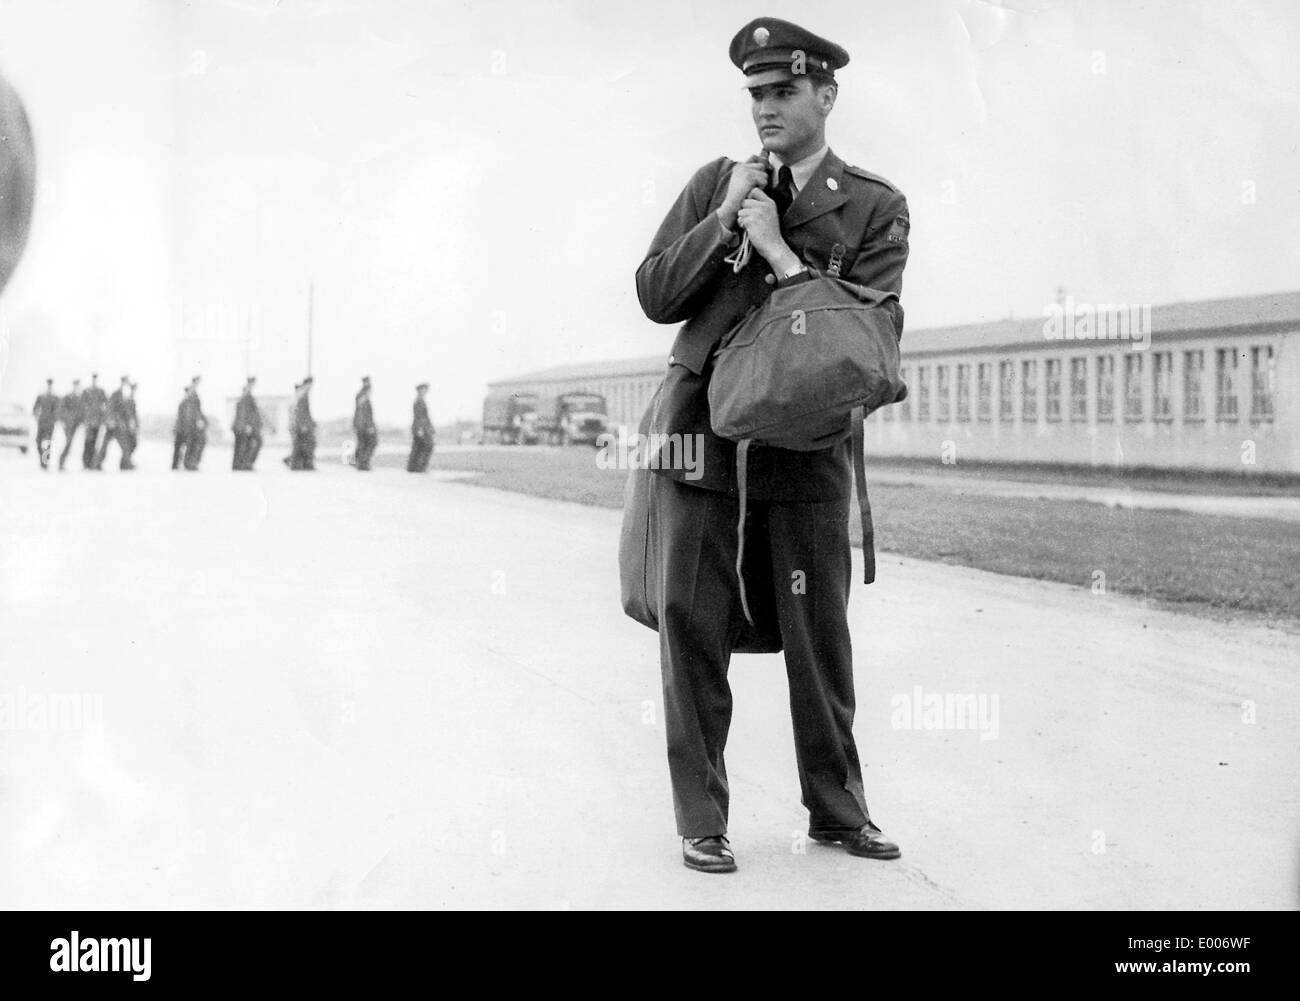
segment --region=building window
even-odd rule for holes
[[[898,417],[900,421],[906,422],[911,420],[912,401],[914,394],[910,389],[908,395],[900,402],[896,406],[898,410]],[[905,386],[912,386],[911,371],[907,366],[900,369],[900,377]]]
[[[1233,349],[1216,349],[1216,383],[1217,417],[1219,421],[1234,422],[1238,419],[1238,409],[1235,388],[1235,373],[1238,361],[1237,352]]]
[[[937,417],[940,423],[947,423],[951,421],[951,400],[949,372],[951,367],[947,365],[937,365],[936,370],[936,403]]]
[[[1060,358],[1046,360],[1045,372],[1046,380],[1045,413],[1046,419],[1050,422],[1059,422],[1062,416],[1061,407],[1062,373],[1062,363]]]
[[[1124,377],[1124,416],[1126,421],[1141,421],[1143,414],[1142,387],[1142,356],[1137,354],[1129,354],[1125,356]]]
[[[979,421],[987,422],[992,420],[992,363],[980,363],[977,368],[977,417]]]
[[[927,422],[931,419],[929,366],[919,366],[917,372],[917,421],[922,422]]]
[[[1014,420],[1014,363],[1010,361],[1001,361],[999,365],[999,382],[1000,388],[999,411],[999,420],[1009,422]]]
[[[1038,408],[1037,360],[1025,360],[1021,364],[1022,410],[1021,416],[1023,421],[1036,421]]]
[[[1115,388],[1115,355],[1102,355],[1097,357],[1097,391],[1096,414],[1098,422],[1113,422],[1114,418]]]
[[[1251,348],[1252,369],[1251,374],[1251,421],[1257,423],[1271,423],[1274,419],[1274,392],[1275,378],[1274,351],[1272,346],[1261,346]]]
[[[1087,420],[1087,358],[1080,357],[1071,359],[1070,384],[1070,416],[1072,422],[1083,422]]]
[[[1168,422],[1173,420],[1172,401],[1172,352],[1156,352],[1153,357],[1153,419],[1157,421]]]
[[[969,422],[971,418],[970,369],[970,364],[958,364],[956,368],[957,376],[957,420],[961,422]]]
[[[1199,422],[1204,420],[1204,399],[1202,393],[1204,362],[1204,351],[1200,350],[1184,351],[1184,378],[1183,382],[1184,404],[1183,422]]]

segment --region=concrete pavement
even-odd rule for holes
[[[668,794],[655,635],[622,616],[617,597],[617,512],[540,500],[385,468],[367,476],[328,462],[315,474],[289,474],[269,448],[255,474],[231,474],[228,453],[212,448],[200,473],[170,473],[161,447],[146,444],[137,474],[40,473],[33,458],[0,456],[0,896],[7,907],[1003,908],[1296,908],[1298,901],[1300,637],[1284,631],[1191,618],[1089,590],[883,556],[876,585],[856,585],[850,613],[858,662],[858,733],[873,816],[904,848],[899,863],[867,861],[805,842],[780,656],[737,656],[731,669],[737,709],[728,750],[737,874],[707,877],[682,868]]]

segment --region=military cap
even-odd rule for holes
[[[423,382],[418,384],[415,388],[418,390],[427,390],[430,384],[427,382]]]
[[[250,385],[256,382],[256,377],[251,375],[246,377],[246,384]]]
[[[314,378],[309,375],[302,381],[301,385],[308,386],[314,383]]]
[[[361,381],[363,385],[369,385],[371,381],[370,377],[368,376],[363,376]]]
[[[849,54],[842,47],[799,26],[781,19],[764,17],[753,20],[738,32],[732,40],[729,50],[731,61],[746,74],[746,88],[793,80],[799,75],[816,73],[833,76],[834,71],[849,63]]]

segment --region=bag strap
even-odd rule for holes
[[[736,568],[741,606],[746,620],[751,628],[757,629],[749,608],[743,574],[743,561],[745,541],[745,527],[747,515],[747,473],[749,450],[752,440],[747,438],[737,442],[736,457],[736,471],[739,499],[739,511],[737,533],[737,549]]]
[[[870,504],[868,496],[865,472],[864,424],[866,415],[863,407],[853,409],[851,417],[852,435],[852,460],[854,468],[855,486],[858,497],[862,534],[862,546],[864,562],[864,584],[871,584],[875,578],[874,534]]]

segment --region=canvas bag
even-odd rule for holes
[[[895,316],[900,307],[897,295],[838,279],[835,266],[830,274],[813,273],[813,279],[774,290],[762,305],[755,308],[726,335],[715,352],[708,393],[712,430],[721,437],[737,442],[736,473],[740,504],[736,568],[745,618],[753,624],[744,587],[743,567],[748,455],[752,442],[801,452],[828,448],[850,436],[863,539],[864,583],[875,581],[874,536],[866,487],[863,421],[876,408],[905,399],[907,391],[899,373],[899,334]]]
[[[621,603],[625,614],[653,630],[659,629],[658,596],[660,587],[659,536],[653,497],[653,478],[657,475],[648,468],[637,467],[630,470],[624,491],[624,506],[619,545],[619,560]],[[778,652],[783,648],[780,633],[774,622],[755,627],[751,620],[749,629],[743,630],[732,650],[739,653],[761,653]],[[662,382],[640,423],[639,432],[642,436],[649,434],[662,388]]]

